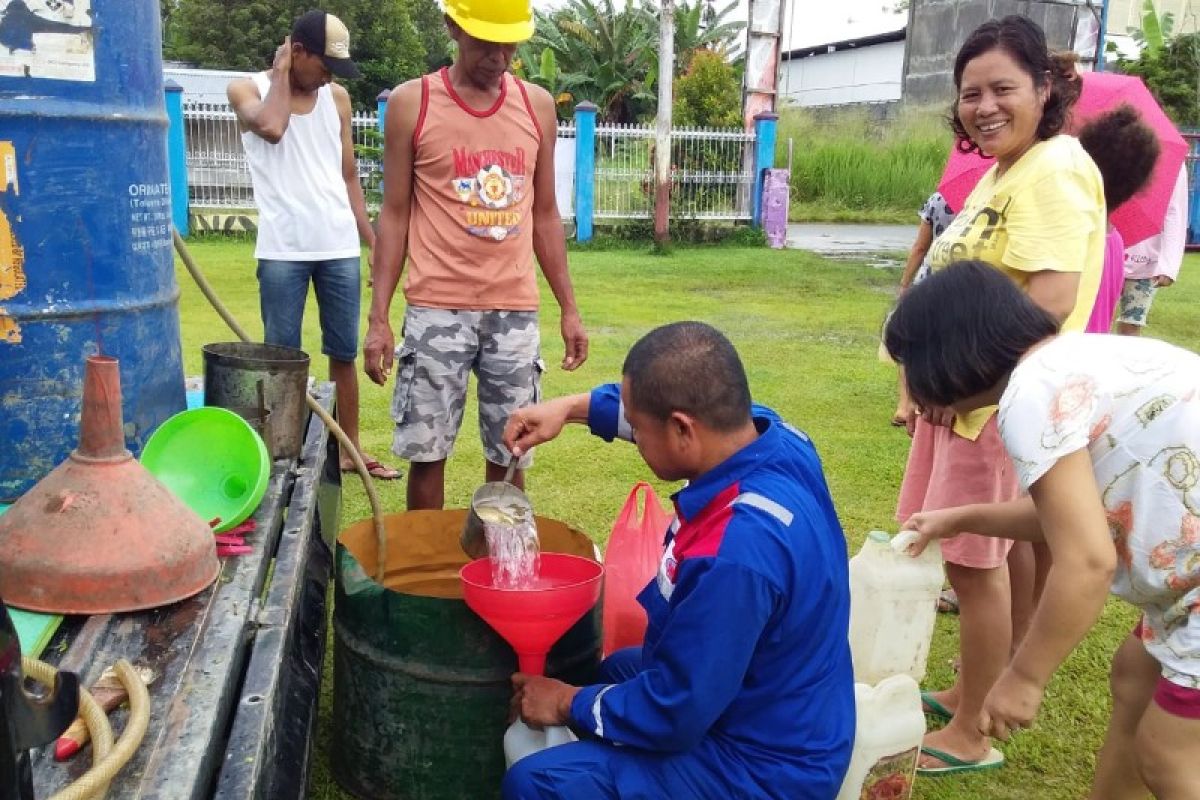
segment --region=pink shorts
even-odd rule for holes
[[[1200,689],[1181,686],[1160,675],[1155,689],[1153,700],[1158,706],[1171,715],[1192,720],[1200,720]],[[1134,636],[1142,641],[1142,623],[1140,620],[1133,632]]]
[[[901,488],[896,517],[902,523],[914,513],[976,503],[1002,502],[1016,499],[1020,494],[1015,472],[998,432],[996,415],[992,415],[977,439],[973,441],[955,434],[950,428],[933,425],[918,417]],[[991,569],[1003,565],[1014,541],[966,533],[941,541],[943,559],[950,563],[970,568]]]

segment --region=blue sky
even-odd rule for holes
[[[800,47],[895,30],[905,25],[906,15],[894,15],[889,9],[895,4],[888,0],[787,0],[788,5],[784,34],[786,48]],[[562,0],[532,0],[536,8],[550,8],[561,4]],[[744,20],[748,12],[748,0],[740,0],[740,14]],[[614,0],[620,4],[624,0]]]

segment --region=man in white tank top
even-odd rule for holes
[[[226,93],[238,117],[260,217],[255,251],[265,342],[299,348],[304,309],[310,280],[316,292],[322,333],[322,352],[329,357],[330,376],[336,385],[338,420],[354,445],[359,448],[359,393],[355,365],[361,292],[360,279],[361,240],[373,254],[374,238],[357,172],[351,133],[351,102],[346,89],[332,82],[332,77],[357,78],[360,73],[350,57],[348,30],[337,17],[315,9],[296,19],[291,34],[277,50],[271,70],[231,82]],[[363,454],[370,473],[377,479],[397,479],[401,473]],[[342,470],[353,469],[350,453],[341,453]]]

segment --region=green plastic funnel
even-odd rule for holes
[[[213,527],[215,532],[226,531],[240,524],[254,512],[264,496],[270,475],[271,463],[265,444],[256,431],[237,413],[218,407],[201,407],[180,412],[167,420],[151,435],[144,448],[140,459],[143,466],[204,520],[220,519]]]

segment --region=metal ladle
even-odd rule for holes
[[[479,508],[499,509],[517,521],[532,519],[533,515],[531,504],[526,494],[511,482],[519,460],[514,456],[510,461],[503,480],[498,482],[494,481],[484,483],[473,494],[460,538],[460,546],[471,559],[486,557],[489,553],[485,536],[485,523],[478,512]]]

